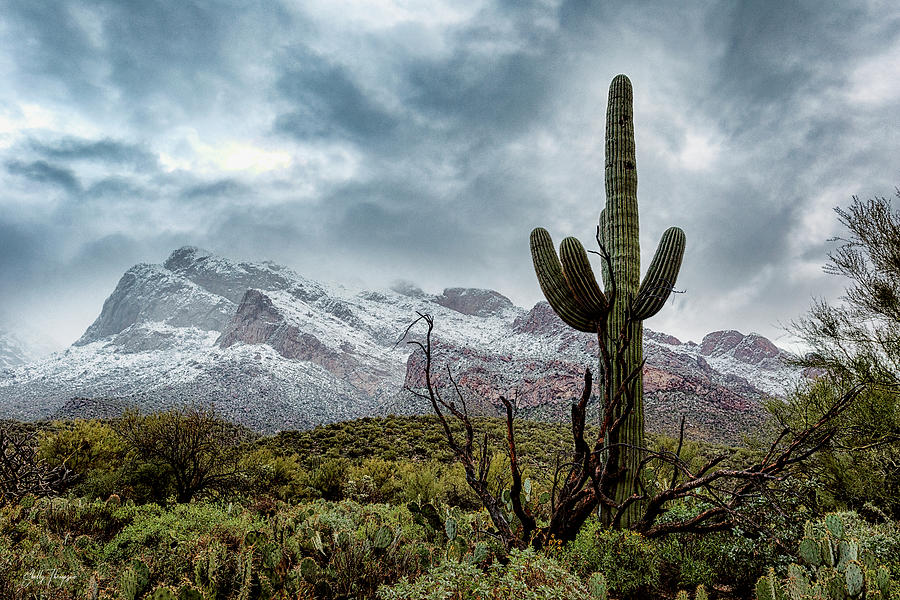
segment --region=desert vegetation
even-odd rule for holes
[[[652,538],[629,529],[611,529],[594,514],[569,542],[549,537],[540,548],[508,549],[447,445],[440,420],[435,417],[392,417],[360,420],[270,436],[238,435],[226,424],[202,432],[185,430],[200,421],[187,410],[145,416],[129,415],[119,420],[40,423],[25,433],[6,423],[9,435],[29,435],[36,469],[70,472],[70,487],[52,494],[28,492],[7,499],[0,511],[0,596],[12,598],[484,598],[616,598],[671,597],[686,591],[691,597],[762,598],[769,588],[782,595],[803,576],[808,594],[843,575],[846,565],[858,564],[868,598],[889,590],[900,574],[900,538],[893,499],[866,496],[867,480],[832,488],[818,462],[810,464],[777,499],[756,497],[743,524],[719,532],[681,532]],[[223,484],[197,489],[190,502],[179,502],[179,465],[145,452],[125,434],[127,420],[178,423],[184,445],[200,436],[229,447],[239,438],[234,462],[222,462]],[[516,431],[524,502],[540,526],[550,522],[559,459],[570,454],[571,432],[563,426],[524,421]],[[509,456],[505,453],[506,421],[476,417],[473,425],[487,435],[493,458],[486,482],[511,517]],[[738,471],[758,462],[763,451],[753,446],[726,448],[682,441],[681,460],[696,467],[724,454],[723,465]],[[707,508],[699,499],[687,497],[673,504],[663,520],[682,520]],[[674,453],[679,440],[649,435],[650,448]],[[647,471],[648,485],[660,474]]]

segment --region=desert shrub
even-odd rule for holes
[[[130,516],[130,522],[103,548],[104,558],[115,564],[144,551],[172,557],[172,566],[177,568],[181,558],[179,549],[188,553],[197,538],[212,532],[218,536],[233,543],[242,538],[244,532],[259,522],[252,515],[236,506],[205,502],[177,504],[167,508],[152,504],[125,508],[123,512]]]
[[[52,428],[41,431],[38,444],[38,456],[52,466],[65,466],[78,476],[77,482],[72,491],[75,495],[104,499],[119,490],[123,464],[126,460],[127,449],[123,441],[109,425],[98,420],[78,420],[64,422],[55,422]]]
[[[481,503],[466,481],[464,468],[461,464],[457,462],[445,469],[442,475],[441,486],[441,500],[450,506],[454,506],[459,507],[464,510],[476,510],[481,508]]]
[[[710,555],[710,550],[705,543],[707,536],[685,533],[671,534],[656,542],[656,549],[660,564],[660,584],[667,589],[694,588],[698,585],[710,586],[716,581],[719,574]]]
[[[823,406],[822,399],[833,393],[828,386],[838,387],[838,394],[852,386],[862,386],[853,409],[840,415],[839,426],[828,447],[807,465],[810,473],[823,487],[822,499],[826,508],[852,508],[861,511],[869,502],[897,517],[900,513],[900,398],[897,392],[900,381],[900,215],[896,202],[883,196],[864,201],[854,196],[850,207],[834,209],[843,228],[842,236],[829,240],[839,244],[828,255],[825,271],[849,279],[848,285],[839,302],[815,301],[806,315],[794,322],[794,331],[810,351],[797,363],[825,375],[782,406],[769,406],[781,421],[788,424],[820,414]]]
[[[309,475],[303,467],[297,454],[284,455],[276,454],[266,447],[260,447],[247,452],[241,459],[240,468],[247,475],[246,489],[249,495],[265,494],[283,501],[294,501],[311,499],[316,495],[309,484]]]
[[[102,551],[104,540],[110,538],[129,521],[128,514],[120,514],[122,507],[114,502],[93,502],[82,499],[48,498],[27,498],[18,504],[0,508],[0,597],[31,599],[88,597],[87,592],[92,586],[99,585],[98,574],[110,571],[110,565],[105,563]]]
[[[317,496],[328,500],[335,501],[343,499],[343,491],[348,480],[351,461],[346,458],[328,458],[321,461],[309,474],[308,483]]]
[[[436,502],[440,500],[441,492],[441,482],[443,467],[435,462],[419,464],[416,468],[404,470],[402,484],[404,500],[408,501],[431,502]]]
[[[896,390],[871,386],[862,391],[855,401],[854,409],[840,416],[836,437],[829,446],[802,465],[804,474],[814,485],[816,508],[821,513],[839,510],[865,511],[872,507],[873,516],[880,512],[900,517],[900,456],[900,406]],[[766,406],[774,417],[784,424],[796,426],[822,413],[830,397],[841,393],[843,382],[822,377],[791,394],[785,401],[772,401]]]
[[[460,464],[447,465],[436,461],[421,462],[395,461],[374,458],[364,460],[349,467],[342,497],[364,503],[382,503],[405,504],[410,501],[419,502],[432,502],[471,510],[479,508],[480,504],[466,482],[464,470]]]
[[[554,560],[530,549],[522,551],[512,550],[507,564],[493,563],[486,572],[471,561],[445,560],[415,581],[405,579],[390,587],[385,586],[378,590],[378,597],[382,600],[496,600],[511,598],[534,600],[554,599],[593,600],[584,583]]]
[[[634,532],[626,530],[613,530],[603,527],[599,521],[591,520],[583,527],[574,540],[564,547],[560,559],[581,577],[588,577],[591,573],[599,571],[605,574],[609,586],[610,592],[619,597],[628,598],[643,597],[660,585],[660,561],[655,543]]]
[[[793,500],[785,500],[778,510],[771,510],[771,505],[759,498],[747,502],[747,513],[755,527],[738,526],[730,530],[715,532],[674,534],[657,540],[657,551],[664,585],[671,589],[678,587],[694,587],[700,584],[708,586],[717,581],[726,584],[737,594],[748,595],[761,574],[771,565],[784,569],[792,561],[788,549],[796,544],[802,532],[803,515],[809,514],[799,500],[804,494],[798,489]],[[710,506],[687,501],[671,505],[671,510],[662,518],[684,520]]]
[[[57,496],[71,487],[77,476],[65,466],[48,464],[38,453],[38,436],[41,429],[13,421],[0,421],[0,504],[16,501],[30,495],[45,496]]]
[[[396,502],[403,489],[398,473],[399,464],[378,458],[364,460],[351,468],[345,485],[344,496],[361,503],[375,503]]]

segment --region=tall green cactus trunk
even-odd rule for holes
[[[547,300],[561,318],[575,329],[596,334],[601,348],[599,378],[603,401],[613,403],[612,421],[630,407],[632,411],[615,433],[603,440],[606,468],[621,474],[610,478],[610,489],[601,490],[620,505],[633,493],[644,442],[644,422],[642,368],[643,363],[642,340],[643,320],[656,314],[663,306],[675,283],[686,243],[684,233],[675,226],[666,230],[644,278],[640,281],[640,248],[631,82],[620,74],[611,82],[607,112],[605,156],[606,205],[600,216],[598,240],[608,254],[608,263],[604,263],[602,273],[605,291],[599,289],[583,246],[576,238],[565,238],[558,257],[548,231],[538,227],[531,234],[532,255],[539,282]],[[627,527],[637,518],[638,506],[634,504],[613,523],[616,511],[603,511],[601,515],[606,524]]]
[[[640,280],[639,214],[637,200],[637,178],[634,137],[632,87],[627,77],[619,75],[611,83],[607,108],[605,162],[606,207],[601,220],[606,230],[599,236],[610,255],[612,275],[615,279],[618,297],[612,306],[605,331],[598,331],[598,342],[605,345],[611,354],[616,353],[617,339],[626,345],[623,361],[613,360],[610,366],[609,385],[611,390],[619,390],[634,369],[640,369],[643,361],[642,342],[642,321],[630,318],[631,303],[637,296]],[[612,492],[613,499],[619,504],[631,493],[641,456],[638,450],[644,446],[643,379],[642,372],[633,378],[620,406],[613,414],[617,417],[630,399],[633,403],[632,412],[615,438],[607,440],[615,466],[625,469],[625,475]],[[609,526],[612,516],[609,511],[601,511],[601,519]],[[624,517],[626,527],[634,517],[634,510],[630,510]],[[602,372],[606,366],[601,359],[598,372]]]

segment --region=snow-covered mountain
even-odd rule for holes
[[[596,339],[567,328],[544,302],[527,311],[493,290],[451,288],[435,296],[408,284],[377,292],[314,282],[274,263],[236,263],[191,246],[176,250],[162,265],[139,264],[125,272],[97,319],[73,346],[48,358],[0,372],[0,418],[36,419],[66,416],[108,416],[135,405],[147,410],[194,402],[210,403],[225,416],[262,431],[307,427],[355,417],[427,411],[402,386],[418,384],[423,366],[413,347],[396,342],[420,310],[435,316],[434,340],[439,359],[450,364],[463,390],[480,398],[483,411],[493,412],[499,394],[517,394],[522,414],[546,418],[565,417],[585,367],[596,363]],[[684,412],[689,427],[705,437],[733,440],[759,417],[759,399],[766,394],[778,394],[797,372],[783,363],[785,354],[763,337],[730,331],[710,334],[699,345],[647,330],[645,335],[647,410],[649,427],[669,431]]]

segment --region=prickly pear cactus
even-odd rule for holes
[[[452,517],[448,517],[445,521],[445,533],[449,541],[453,541],[457,535],[457,523],[456,519]]]
[[[756,585],[756,600],[778,600],[781,596],[779,582],[774,572],[774,569],[770,568],[768,573],[760,577]]]
[[[846,590],[851,597],[857,597],[863,592],[864,579],[863,570],[861,564],[856,561],[850,561],[846,566],[844,573],[844,578],[846,582]]]
[[[617,356],[620,344],[624,344],[622,360],[612,360],[611,373],[606,373],[605,386],[612,393],[624,388],[634,408],[615,440],[605,440],[611,448],[611,460],[626,473],[610,492],[618,503],[631,494],[641,457],[638,452],[620,449],[644,447],[644,422],[642,368],[643,361],[642,342],[643,321],[655,315],[665,303],[676,281],[685,248],[685,234],[675,226],[665,232],[642,282],[640,278],[640,255],[636,171],[631,81],[624,75],[617,75],[610,85],[607,113],[605,163],[606,204],[600,215],[598,239],[609,254],[609,267],[603,265],[602,276],[605,290],[600,290],[583,245],[574,236],[564,239],[557,254],[549,233],[541,227],[531,232],[531,252],[540,287],[555,312],[569,325],[577,330],[597,334],[599,342],[613,357]],[[632,510],[620,524],[626,528],[636,516],[637,506]],[[618,416],[629,402],[623,398],[614,416]],[[598,381],[604,381],[604,365],[601,359]]]
[[[825,524],[828,531],[831,536],[836,539],[840,539],[844,537],[844,524],[840,517],[836,514],[832,513],[827,515],[825,518]]]
[[[303,578],[308,582],[313,584],[318,580],[319,568],[316,562],[312,558],[306,557],[300,562],[300,572]]]
[[[245,536],[245,545],[250,546],[255,546],[260,544],[266,541],[268,537],[265,532],[255,531],[249,531]]]
[[[802,560],[814,567],[819,567],[822,563],[822,553],[820,545],[814,538],[806,536],[801,540],[798,552],[799,555]]]
[[[878,600],[890,598],[892,583],[889,570],[883,566],[877,566],[875,556],[863,550],[859,542],[848,534],[848,526],[839,514],[829,514],[820,522],[807,522],[804,527],[804,537],[798,549],[798,554],[803,564],[791,564],[788,569],[787,577],[783,582],[774,577],[774,571],[761,578],[757,585],[757,600],[779,600],[783,598],[791,600]]]
[[[373,541],[373,546],[375,549],[382,550],[388,547],[393,541],[393,532],[388,526],[381,526],[375,533]]]
[[[150,600],[177,600],[175,593],[171,588],[167,587],[159,587],[152,592],[149,596]]]
[[[475,545],[472,556],[472,563],[478,564],[484,562],[489,556],[489,549],[486,543],[480,542]]]
[[[126,570],[119,579],[119,591],[123,600],[135,600],[138,593],[137,579],[133,570]]]
[[[810,584],[802,567],[795,564],[791,564],[788,569],[788,575],[785,586],[788,597],[793,600],[802,598],[809,594],[810,588]]]
[[[135,559],[123,573],[119,581],[119,590],[124,600],[134,600],[142,595],[149,584],[150,573],[149,568],[142,560]]]
[[[177,595],[177,600],[203,600],[202,593],[196,588],[195,588],[189,584],[183,584],[179,589]]]

